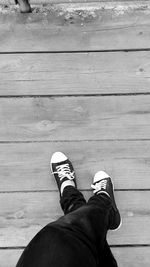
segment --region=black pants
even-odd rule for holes
[[[60,203],[65,215],[60,218],[56,221],[49,224],[42,229],[32,240],[28,245],[21,256],[16,267],[117,267],[117,263],[112,254],[106,240],[106,236],[109,225],[111,202],[110,198],[102,194],[92,196],[86,204],[86,202],[82,194],[75,188],[71,186],[67,186],[64,190],[63,195],[61,198]]]

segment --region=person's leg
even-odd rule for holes
[[[92,255],[95,260],[96,266],[106,267],[110,267],[117,266],[114,263],[113,257],[111,257],[110,249],[106,245],[106,238],[107,232],[110,226],[109,214],[112,206],[111,200],[106,195],[102,195],[97,196],[93,196],[89,201],[87,205],[83,205],[77,209],[69,213],[65,216],[63,216],[59,219],[50,225],[57,229],[62,229],[67,232],[71,233],[70,236],[71,240],[74,237],[87,247],[87,253]],[[81,248],[79,254],[83,259],[87,255],[83,253]],[[105,258],[107,259],[107,263],[111,263],[111,265],[105,265]],[[78,250],[78,248],[75,249]],[[69,191],[69,186],[68,189]]]
[[[71,233],[66,229],[66,225],[63,220],[62,222],[58,220],[47,225],[33,238],[24,251],[19,260],[16,267],[60,267],[60,261],[62,267],[78,267],[79,265],[83,266],[88,267],[86,259],[85,261],[85,265],[83,265],[83,257],[77,257],[79,247],[82,255],[87,253],[86,247]],[[86,204],[86,202],[82,194],[78,190],[76,185],[75,174],[71,163],[62,152],[57,152],[53,154],[51,161],[51,169],[56,179],[58,186],[60,194],[60,203],[65,215],[73,211]],[[90,265],[93,265],[92,261],[93,259],[89,254],[89,259]]]
[[[82,193],[76,188],[72,186],[66,186],[63,191],[62,195],[60,199],[60,204],[65,215],[71,212],[76,210],[82,206],[86,204],[86,201]]]
[[[95,257],[93,254],[92,250],[88,247],[86,242],[84,242],[84,235],[79,222],[79,227],[76,227],[76,218],[80,218],[79,214],[73,214],[77,211],[86,206],[85,200],[82,194],[78,191],[76,187],[75,174],[72,165],[66,157],[64,158],[65,155],[61,153],[55,153],[52,158],[51,163],[53,172],[57,182],[60,194],[61,200],[61,205],[66,215],[62,217],[56,221],[49,224],[40,231],[32,240],[26,248],[21,257],[16,267],[60,267],[60,265],[63,267],[92,267],[97,267]],[[83,215],[81,211],[81,220]],[[75,225],[73,222],[75,217]]]
[[[65,170],[64,164],[68,163],[62,161],[62,166],[60,169],[60,161],[58,164],[58,171],[54,170],[54,173],[62,199],[62,204],[67,204],[62,207],[66,215],[67,216],[62,217],[55,223],[58,227],[63,225],[63,227],[69,229],[76,235],[85,243],[86,243],[101,264],[102,267],[104,262],[103,257],[103,249],[104,253],[108,252],[105,258],[109,255],[107,263],[109,261],[114,263],[115,261],[113,257],[114,256],[110,257],[112,254],[106,242],[106,237],[108,229],[116,229],[120,224],[120,217],[119,212],[116,206],[113,191],[113,186],[110,177],[104,172],[99,172],[95,175],[92,187],[93,187],[94,191],[94,196],[89,199],[87,205],[85,205],[83,196],[76,188],[76,183],[74,184],[74,188],[71,186],[63,187],[64,191],[60,190],[64,180],[68,181],[67,175],[63,175]],[[74,174],[73,168],[70,162],[69,163],[70,167],[69,172],[70,176]],[[76,201],[72,201],[73,197],[70,199],[68,198],[75,194]],[[59,182],[62,177],[62,183]],[[63,192],[65,196],[63,201]],[[75,207],[73,204],[78,203]],[[64,160],[68,160],[67,158],[63,158]]]
[[[118,267],[118,265],[116,259],[114,257],[108,244],[106,240],[103,251],[101,254],[101,257],[99,261],[100,262],[98,267]]]
[[[89,199],[88,204],[91,207],[95,207],[93,208],[99,210],[99,217],[97,214],[97,219],[96,224],[93,217],[92,215],[91,222],[91,223],[95,233],[96,246],[98,251],[99,259],[99,266],[102,267],[117,267],[117,263],[114,257],[106,240],[107,230],[117,230],[121,225],[121,218],[117,207],[116,204],[114,196],[114,186],[108,174],[102,171],[101,171],[97,173],[96,174],[93,181],[92,187],[94,190],[94,196],[93,196]],[[106,221],[103,220],[103,218],[102,214],[108,212],[108,216],[105,217]],[[110,202],[110,206],[108,205],[108,201]],[[103,231],[103,236],[102,234]]]
[[[76,201],[66,205],[64,210],[67,214],[56,221],[43,228],[33,239],[26,248],[19,261],[17,267],[51,267],[49,266],[60,267],[60,261],[62,267],[99,267],[103,267],[102,256],[103,251],[105,251],[107,229],[114,227],[113,223],[115,223],[115,216],[110,220],[109,212],[112,210],[112,199],[106,194],[97,194],[98,192],[89,200],[87,206],[81,195],[79,196],[80,202]],[[67,195],[67,191],[76,187],[74,172],[69,162],[64,162],[62,161],[53,165],[58,168],[51,168],[54,174],[57,182],[61,197],[63,197],[63,193]],[[78,203],[78,205],[74,205],[74,203]],[[71,209],[75,209],[72,212]],[[76,189],[77,194],[79,193]],[[111,267],[115,265],[110,265]]]
[[[79,240],[73,245],[80,243],[80,251],[78,246],[76,246],[76,253],[78,250],[78,258],[82,260],[86,258],[85,263],[87,259],[87,254],[91,261],[91,254],[96,265],[97,262],[97,257],[95,245],[93,243],[93,235],[92,231],[88,217],[89,212],[89,208],[86,204],[86,202],[81,192],[77,189],[75,172],[74,171],[72,164],[68,158],[64,154],[60,152],[55,152],[51,159],[51,169],[57,183],[60,195],[60,203],[65,215],[60,218],[56,221],[50,224],[54,228],[59,230],[66,231],[66,233],[70,235],[70,239],[74,239]],[[86,247],[86,253],[84,253],[82,246]],[[91,266],[87,264],[86,267]]]
[[[61,152],[56,152],[52,155],[51,162],[51,170],[54,175],[56,181],[58,186],[58,188],[60,195],[60,204],[65,215],[73,211],[86,204],[86,201],[83,195],[77,188],[75,171],[71,162],[66,156],[66,155]]]
[[[94,194],[88,201],[87,205],[82,206],[73,212],[64,217],[60,218],[57,222],[71,229],[75,232],[84,243],[88,244],[88,246],[95,256],[99,265],[97,266],[106,267],[116,267],[117,263],[110,249],[106,240],[107,230],[114,230],[119,228],[121,224],[121,220],[120,215],[115,202],[113,190],[113,185],[109,175],[104,172],[99,172],[95,175],[92,187],[94,190]],[[69,192],[69,186],[68,188],[68,194]]]
[[[91,208],[91,215],[89,212],[88,220],[90,221],[92,229],[93,229],[93,238],[97,252],[98,260],[98,267],[117,267],[117,263],[114,257],[106,240],[108,230],[112,227],[112,223],[117,224],[112,221],[113,217],[111,219],[112,205],[111,200],[109,199],[107,195],[101,194],[91,197],[87,205],[89,205],[89,211]]]

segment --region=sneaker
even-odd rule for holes
[[[76,184],[76,179],[74,170],[72,164],[66,156],[61,152],[56,152],[52,155],[51,162],[51,170],[52,174],[54,174],[55,179],[57,183],[60,194],[61,196],[63,190],[61,187],[64,182],[68,181],[72,181],[73,183],[71,184],[75,187],[77,187]]]
[[[119,229],[122,223],[122,222],[118,208],[117,208],[114,196],[114,186],[109,175],[105,172],[104,171],[100,171],[96,173],[93,180],[93,184],[90,186],[94,189],[93,193],[96,194],[104,194],[111,198],[112,204],[112,208],[110,211],[110,216],[109,229],[111,230],[115,230]]]

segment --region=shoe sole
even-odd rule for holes
[[[116,229],[112,229],[111,231],[115,231],[114,232],[120,229],[122,225],[122,219],[120,215],[120,220],[121,220],[119,225]],[[113,187],[113,192],[115,189],[114,184],[112,180],[111,180]]]

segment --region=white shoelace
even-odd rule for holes
[[[71,173],[70,168],[69,164],[62,164],[64,165],[56,166],[56,170],[58,171],[52,172],[52,174],[58,174],[58,177],[60,178],[60,182],[63,178],[67,177],[69,180],[73,180],[74,178],[74,171],[72,172]]]
[[[93,185],[92,183],[91,187],[95,190],[92,192],[96,193],[101,190],[106,190],[107,182],[107,180],[104,180],[100,181]]]

